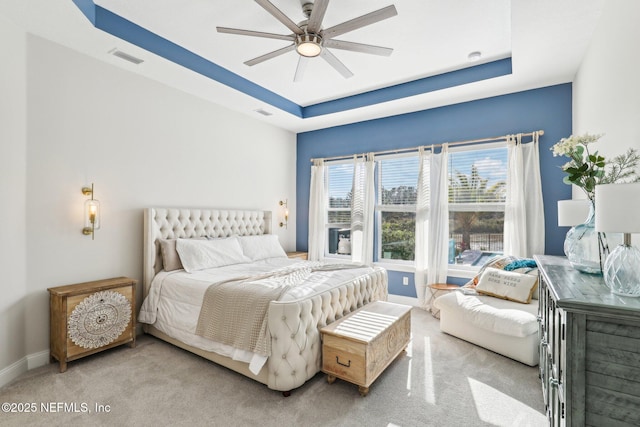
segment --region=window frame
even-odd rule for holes
[[[331,258],[347,260],[351,260],[351,254],[347,254],[329,253],[330,247],[329,243],[330,239],[330,230],[336,228],[351,228],[351,222],[341,223],[329,223],[330,212],[351,212],[351,206],[343,208],[330,208],[330,177],[329,168],[333,166],[348,165],[353,167],[353,159],[344,159],[342,160],[338,160],[327,162],[326,166],[328,171],[325,175],[325,186],[326,190],[325,199],[325,205],[326,207],[324,225],[325,223],[325,237],[324,258]],[[353,170],[352,172],[352,183],[353,181]]]
[[[381,161],[395,158],[420,157],[417,151],[411,152],[385,154],[377,155],[375,159],[376,164],[375,185],[376,200],[374,210],[374,264],[388,266],[390,270],[405,271],[413,271],[415,267],[415,260],[409,260],[387,259],[382,257],[382,212],[403,212],[416,214],[417,204],[397,205],[382,205],[382,188],[381,184],[383,169],[380,165]],[[324,253],[325,258],[342,259],[350,259],[352,255],[345,255],[329,253],[329,230],[335,228],[351,228],[351,223],[329,223],[329,212],[350,212],[351,208],[329,208],[330,192],[330,174],[328,170],[325,177],[326,193],[325,231],[326,241]],[[505,202],[498,203],[492,202],[490,203],[471,203],[449,204],[448,212],[497,212],[505,212]],[[463,145],[449,148],[449,155],[461,152],[489,150],[499,148],[507,149],[507,142],[499,142]],[[481,266],[455,264],[448,264],[448,275],[463,278],[473,278]],[[340,165],[353,165],[352,157],[338,160],[327,161],[327,168]],[[416,177],[416,188],[418,182]]]
[[[382,205],[382,176],[384,168],[380,166],[380,161],[404,158],[419,158],[418,151],[415,152],[386,154],[377,156],[375,160],[377,164],[376,177],[376,203],[374,209],[375,213],[374,228],[375,249],[374,258],[378,263],[396,266],[415,267],[415,260],[407,260],[383,258],[382,247],[382,212],[388,212],[411,213],[414,215],[414,222],[417,209],[417,201],[413,204]],[[419,165],[416,172],[415,187],[417,192]]]
[[[467,203],[455,203],[457,204],[448,203],[448,212],[450,216],[452,212],[505,212],[506,200],[502,202]],[[464,145],[465,146],[451,147],[449,150],[449,155],[457,153],[475,151],[482,151],[498,149],[508,150],[508,146],[506,141],[498,141],[498,142]],[[455,262],[448,265],[449,274],[455,272],[456,276],[463,274],[468,275],[479,270],[481,265],[456,264]],[[452,229],[450,229],[448,234],[452,235]],[[448,170],[450,177],[453,171]],[[504,232],[504,221],[503,223],[503,234]],[[508,152],[504,153],[508,156]]]

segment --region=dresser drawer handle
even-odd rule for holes
[[[343,363],[339,361],[339,356],[336,356],[336,363],[342,366],[349,367],[350,367],[351,361],[350,359],[347,364]]]

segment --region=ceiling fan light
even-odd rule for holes
[[[314,57],[318,56],[321,52],[322,48],[322,39],[320,36],[313,34],[304,34],[296,37],[296,50],[301,56],[310,57]]]

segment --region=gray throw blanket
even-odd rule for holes
[[[267,312],[270,301],[278,301],[284,293],[293,287],[300,286],[315,271],[326,271],[362,267],[362,265],[350,264],[322,264],[314,262],[296,264],[256,276],[240,277],[212,284],[206,290],[196,329],[196,334],[205,338],[264,356],[269,356],[271,352],[271,338],[267,329]]]

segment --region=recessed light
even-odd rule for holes
[[[481,57],[482,55],[480,51],[474,51],[468,54],[468,60],[471,61],[478,61]]]

